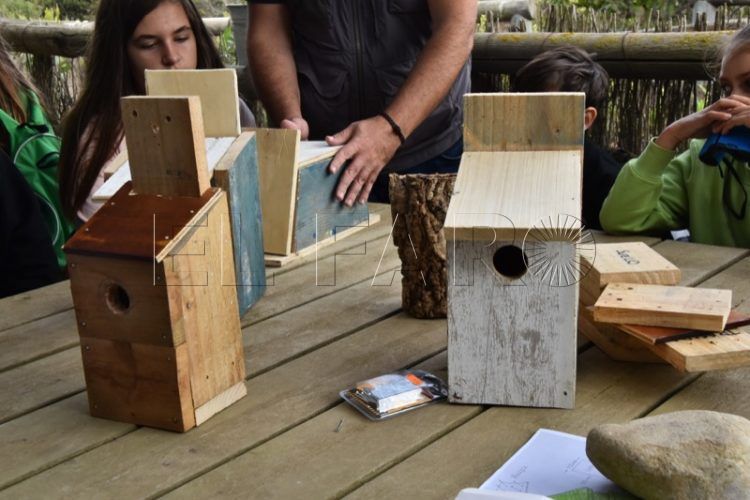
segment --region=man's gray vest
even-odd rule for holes
[[[422,49],[431,35],[431,20],[427,0],[286,0],[292,19],[293,43],[302,103],[302,115],[310,124],[310,139],[322,139],[327,135],[338,132],[354,121],[372,117],[385,110],[410,74]],[[445,151],[461,137],[462,111],[462,97],[470,88],[469,61],[459,74],[449,93],[432,113],[408,138],[389,165],[388,169],[398,169],[416,165]]]

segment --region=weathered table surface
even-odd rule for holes
[[[372,206],[384,219],[378,224],[322,250],[316,267],[313,257],[290,268],[269,270],[270,286],[265,297],[243,319],[248,396],[191,432],[179,434],[89,417],[75,320],[67,281],[0,302],[0,498],[182,497],[309,498],[349,496],[355,498],[452,498],[463,487],[478,486],[541,426],[584,435],[595,425],[681,409],[712,409],[750,416],[750,369],[683,375],[667,365],[615,363],[588,342],[579,346],[576,410],[535,409],[438,404],[380,423],[369,422],[340,400],[337,392],[360,380],[405,367],[424,367],[446,375],[446,321],[415,320],[400,312],[401,293],[398,255],[390,240],[390,215],[385,206]],[[644,239],[683,270],[683,284],[733,289],[735,306],[750,312],[750,252],[745,250]]]

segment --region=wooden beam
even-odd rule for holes
[[[733,35],[732,31],[714,32],[642,33],[522,33],[476,34],[472,58],[473,70],[485,73],[515,74],[518,69],[537,55],[555,47],[573,45],[595,54],[598,62],[614,77],[670,79],[680,78],[689,79],[707,79],[706,61]]]
[[[12,51],[73,58],[83,56],[94,29],[94,22],[74,22],[28,21],[4,20],[0,23],[0,34],[9,45]],[[204,23],[212,35],[216,36],[222,33],[229,25],[229,17],[203,18]]]

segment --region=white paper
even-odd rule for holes
[[[132,179],[128,161],[126,161],[95,193],[93,197],[94,200],[107,200],[112,196],[126,183]],[[236,137],[223,137],[219,138],[205,138],[205,145],[209,174],[211,174],[218,163],[236,139]]]
[[[586,438],[547,429],[541,429],[479,488],[485,490],[525,492],[546,495],[554,495],[581,488],[587,488],[599,493],[623,492],[615,484],[600,473],[588,459],[585,452]]]

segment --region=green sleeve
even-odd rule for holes
[[[622,169],[602,207],[600,218],[603,229],[608,232],[618,234],[635,233],[660,234],[668,230],[688,227],[688,204],[685,180],[692,166],[690,149],[675,157],[675,153],[660,147],[651,141],[641,156],[628,162]]]

